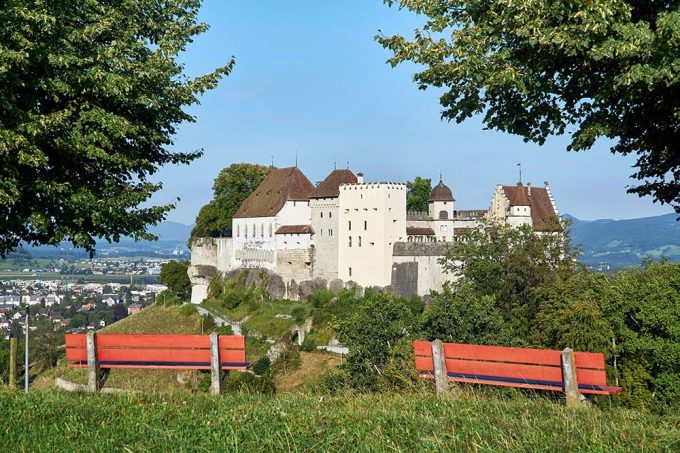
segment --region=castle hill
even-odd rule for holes
[[[38,1],[13,0],[0,5],[0,452],[582,452],[680,452],[680,1],[418,0],[235,1],[231,0]]]

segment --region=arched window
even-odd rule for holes
[[[439,214],[439,219],[442,220],[447,220],[449,218],[448,213],[448,211],[442,210]]]

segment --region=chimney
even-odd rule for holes
[[[357,180],[358,184],[364,184],[364,173],[360,172],[357,175]]]
[[[531,196],[531,183],[529,182],[528,181],[527,186],[528,196]]]

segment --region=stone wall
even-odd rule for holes
[[[455,280],[452,275],[445,272],[444,267],[440,262],[446,251],[449,244],[439,242],[431,243],[401,243],[395,243],[393,253],[392,280],[391,285],[393,293],[399,297],[426,296],[432,291],[440,291],[446,282]]]

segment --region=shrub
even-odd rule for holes
[[[296,347],[290,347],[282,352],[276,360],[272,365],[272,370],[276,373],[280,373],[287,374],[298,369],[301,364],[301,359],[299,351]]]
[[[291,314],[297,324],[300,324],[305,321],[306,316],[307,312],[304,307],[297,305],[299,306],[295,306],[291,311]]]
[[[519,339],[514,338],[505,323],[502,315],[496,307],[494,296],[479,296],[473,293],[468,286],[463,286],[454,293],[451,289],[447,288],[441,293],[435,295],[432,303],[428,310],[423,314],[421,325],[423,336],[429,340],[437,339],[448,342],[490,345],[507,345],[516,344]]]
[[[332,301],[335,296],[331,290],[320,290],[315,292],[308,297],[307,301],[311,304],[314,309],[322,308]]]
[[[178,306],[183,304],[182,300],[174,293],[170,290],[166,290],[159,293],[156,297],[156,304],[162,306]]]
[[[191,303],[186,303],[181,306],[179,310],[181,314],[188,317],[197,314],[197,310],[196,305],[195,305]]]
[[[403,300],[396,299],[385,293],[376,292],[367,295],[358,310],[342,322],[338,333],[340,341],[350,349],[344,368],[348,371],[350,385],[356,389],[374,391],[378,389],[378,376],[387,364],[390,350],[401,338],[410,337],[413,333],[415,321],[411,312]]]
[[[270,370],[271,366],[271,361],[268,356],[265,355],[256,361],[253,366],[252,370],[256,375],[261,376],[265,374]]]
[[[225,393],[229,393],[233,394],[237,393],[254,394],[258,394],[272,396],[276,396],[276,387],[274,381],[269,375],[257,376],[253,374],[245,372],[232,372],[224,388]]]
[[[316,341],[308,335],[307,335],[302,343],[300,347],[300,350],[306,352],[312,352],[317,350],[317,345]]]

